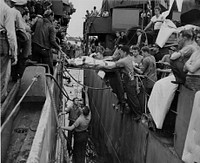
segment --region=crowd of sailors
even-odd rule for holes
[[[51,8],[52,4],[48,1],[30,1],[13,0],[5,2],[1,0],[0,5],[0,45],[1,67],[1,102],[4,101],[8,94],[8,82],[13,81],[15,82],[22,77],[25,67],[29,65],[43,64],[47,64],[49,68],[49,72],[53,74],[53,69],[54,63],[53,57],[58,55],[58,53],[63,53],[71,58],[77,57],[76,52],[80,47],[77,42],[73,45],[65,39],[66,33],[66,28],[61,27],[62,21],[54,18],[54,14]],[[91,117],[91,113],[88,105],[83,105],[78,98],[74,98],[73,103],[71,107],[66,106],[66,113],[70,112],[69,119],[70,121],[69,126],[62,126],[61,129],[70,131],[74,129],[73,162],[81,163],[85,161],[85,153],[88,134],[87,130]],[[72,132],[69,132],[68,136],[67,145],[70,156],[72,153],[71,145],[72,143]]]
[[[175,85],[184,85],[192,90],[196,90],[199,88],[191,88],[186,80],[186,76],[190,75],[200,75],[200,30],[192,28],[183,30],[178,33],[178,38],[174,44],[168,46],[168,53],[162,57],[161,53],[160,56],[154,55],[159,53],[159,47],[155,45],[155,41],[164,19],[160,11],[162,10],[157,5],[154,9],[155,14],[145,28],[136,30],[138,38],[136,45],[130,45],[130,44],[125,31],[117,31],[116,35],[114,51],[104,46],[104,42],[99,42],[97,38],[93,37],[90,41],[89,52],[90,56],[98,60],[113,61],[116,63],[112,65],[99,66],[100,69],[120,69],[120,71],[106,72],[105,80],[108,80],[113,91],[118,97],[121,113],[128,109],[128,112],[132,112],[135,119],[140,119],[142,114],[145,112],[151,112],[151,108],[157,102],[152,100],[156,93],[154,87],[160,86],[160,82],[164,82],[161,78],[169,76],[175,76],[169,82]],[[148,104],[148,109],[141,109],[143,108],[138,95],[142,89],[144,90],[148,100],[150,98],[153,105]],[[153,41],[151,45],[146,43],[145,39],[141,37],[144,33],[148,33],[148,29],[153,24],[153,31],[149,31],[153,37]],[[170,86],[166,82],[165,87]],[[126,107],[128,103],[128,107]]]
[[[115,64],[101,65],[94,65],[95,69],[103,70],[106,74],[104,78],[106,82],[108,81],[113,91],[117,96],[119,103],[118,103],[122,113],[128,114],[132,116],[134,121],[138,122],[144,114],[146,114],[153,119],[157,128],[162,129],[163,122],[165,117],[164,113],[166,113],[169,108],[172,101],[169,100],[172,93],[182,85],[193,91],[200,90],[199,85],[197,82],[198,87],[194,88],[190,87],[189,83],[187,83],[187,75],[199,77],[200,73],[200,30],[187,29],[181,31],[178,36],[177,45],[169,46],[168,53],[164,55],[161,59],[156,59],[151,51],[151,47],[147,45],[139,46],[138,44],[129,46],[126,44],[127,39],[124,31],[117,35],[115,42],[115,46],[114,51],[110,50],[110,56],[106,55],[107,51],[104,47],[103,42],[99,42],[98,37],[92,37],[90,44],[89,56],[98,60],[111,61]],[[80,118],[80,114],[78,109],[82,103],[77,104],[79,99],[75,98],[72,106],[67,106],[64,114],[69,113],[69,126],[61,128],[69,131],[69,136],[71,131],[76,127],[76,123]],[[73,159],[80,158],[85,159],[85,148],[88,136],[85,128],[83,134],[78,138],[82,137],[82,145],[77,147],[80,149],[78,150],[75,142],[73,151],[76,151],[76,154],[73,153]],[[139,96],[141,92],[145,94],[149,104],[145,103],[146,107],[145,110]],[[86,116],[82,119],[82,123],[88,124],[90,117]],[[68,142],[68,151],[70,155],[72,152],[71,141]],[[76,135],[76,131],[73,136],[77,141]],[[77,153],[81,154],[77,157],[76,157]],[[72,118],[73,114],[76,118]],[[159,92],[163,90],[163,93]],[[80,145],[79,141],[78,145]]]
[[[29,1],[23,0],[11,0],[7,1],[0,1],[1,5],[0,11],[1,15],[0,24],[0,36],[1,40],[0,44],[1,66],[1,101],[4,101],[8,93],[7,90],[9,80],[15,82],[22,77],[26,65],[38,63],[48,64],[51,74],[53,74],[53,60],[55,60],[57,53],[62,50],[61,46],[65,52],[72,56],[76,55],[75,54],[75,50],[77,47],[66,41],[64,41],[66,34],[66,26],[61,26],[65,18],[56,17],[51,9],[52,7],[52,3],[48,1],[37,1],[33,0]]]
[[[127,36],[125,31],[116,32],[115,46],[114,51],[104,46],[104,42],[99,42],[95,36],[90,40],[90,48],[89,52],[90,56],[96,59],[107,61],[114,61],[112,65],[99,66],[98,69],[112,69],[118,71],[106,72],[106,79],[119,100],[119,105],[122,113],[132,113],[135,120],[139,120],[143,113],[151,112],[151,103],[147,110],[143,110],[138,95],[143,90],[150,101],[156,94],[156,87],[160,87],[160,82],[165,81],[161,77],[167,78],[173,76],[174,81],[168,80],[171,83],[177,85],[184,85],[188,88],[190,88],[187,82],[187,75],[200,75],[200,30],[189,29],[187,30],[182,30],[179,34],[178,42],[177,46],[169,46],[169,52],[161,60],[157,60],[153,54],[150,47],[142,37],[147,31],[150,26],[154,24],[154,30],[150,33],[152,34],[154,43],[164,19],[160,13],[161,9],[155,6],[155,14],[147,25],[144,30],[138,29],[136,33],[138,37],[137,44],[129,46]],[[16,0],[12,0],[7,4],[1,0],[0,5],[0,44],[1,66],[1,101],[7,96],[7,87],[11,73],[12,80],[16,80],[22,76],[26,64],[31,63],[41,63],[48,64],[51,74],[53,74],[53,53],[52,48],[56,51],[62,52],[65,49],[70,58],[76,57],[70,44],[63,43],[62,41],[66,33],[61,27],[60,22],[54,19],[54,14],[51,8],[52,3],[47,2],[42,4],[37,4],[38,8],[26,7],[26,3]],[[71,130],[75,130],[74,137],[73,159],[77,162],[84,162],[85,158],[85,151],[88,135],[87,130],[91,117],[89,106],[82,104],[81,100],[74,98],[72,107],[66,106],[66,113],[70,113],[69,118],[69,126],[63,126],[62,129],[69,130],[68,139],[68,147],[69,155],[72,155],[71,140],[72,135]],[[86,18],[100,15],[95,6],[91,12],[87,11]],[[158,63],[164,65],[164,70],[158,67]],[[166,84],[162,87],[167,87],[170,85]],[[154,100],[152,107],[156,105]],[[12,65],[12,74],[11,71],[11,63]],[[158,75],[161,71],[162,75]],[[60,46],[63,45],[64,49]],[[157,127],[160,127],[158,123]]]

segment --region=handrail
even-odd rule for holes
[[[8,123],[10,119],[14,114],[15,113],[18,111],[18,106],[21,104],[22,100],[23,100],[30,89],[37,80],[40,75],[41,74],[38,74],[33,78],[31,83],[22,96],[18,102],[15,106],[11,113],[10,113],[8,117],[3,124],[1,128],[1,133],[3,131],[7,123]]]

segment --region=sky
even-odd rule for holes
[[[87,10],[91,11],[92,10],[94,6],[96,6],[98,11],[101,9],[102,4],[102,0],[69,0],[69,2],[72,2],[76,11],[76,12],[71,15],[71,19],[69,23],[69,28],[68,26],[67,33],[70,35],[68,36],[77,37],[82,37],[83,35],[83,23],[85,19],[84,18]]]

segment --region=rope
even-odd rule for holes
[[[114,152],[119,163],[121,163],[121,162],[117,153],[115,149],[109,136],[108,133],[107,133],[105,128],[101,120],[101,118],[97,110],[97,109],[94,104],[94,102],[91,98],[92,103],[99,118],[101,125],[102,126],[105,133],[109,141]]]
[[[138,76],[138,78],[140,81],[144,90],[145,94],[144,99],[145,97],[144,101],[145,99],[145,113],[147,113],[147,97],[145,96],[149,96],[145,90],[145,88],[142,80],[140,76]]]
[[[96,90],[100,90],[111,89],[111,87],[99,88],[91,87],[81,83],[74,78],[69,72],[66,67],[65,69],[66,71],[73,80],[80,85],[84,87],[88,87],[90,89]]]
[[[140,81],[144,90],[145,90],[145,87],[143,82],[140,76],[138,76],[138,78]],[[146,92],[144,93],[148,96],[151,96]]]
[[[34,78],[33,78],[31,83],[26,90],[18,102],[15,106],[11,113],[10,113],[8,117],[3,124],[1,129],[1,133],[3,131],[6,125],[9,121],[12,116],[21,108],[19,107],[18,107],[21,103],[23,99],[24,99],[26,95],[29,91],[35,82],[37,81],[38,77],[40,77],[41,74],[36,75]]]
[[[137,77],[146,78],[154,83],[157,82],[153,80],[146,75],[134,75]]]
[[[78,81],[81,81],[79,80],[80,78],[80,70],[78,70]],[[76,87],[77,91],[78,89],[78,84]],[[78,92],[77,95],[78,97]]]
[[[135,36],[136,35],[136,31],[135,33],[131,38],[126,44],[126,45],[130,45],[129,44]]]

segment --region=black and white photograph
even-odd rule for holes
[[[0,138],[1,150],[1,163],[200,163],[200,0],[0,0],[0,88],[1,134]]]

